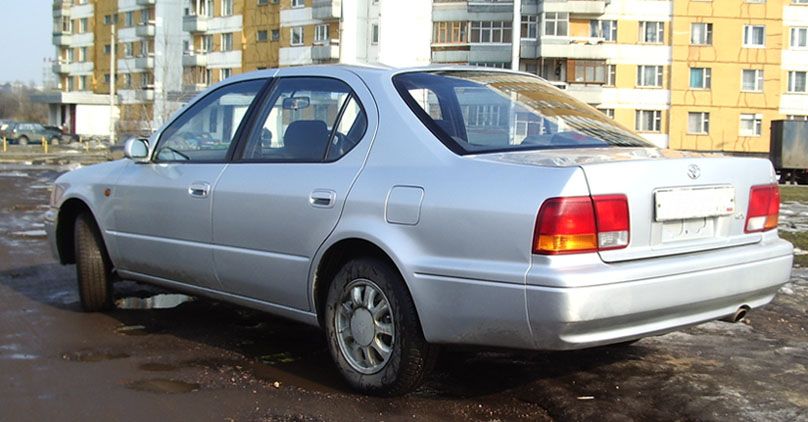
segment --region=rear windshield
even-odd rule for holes
[[[455,152],[461,154],[537,149],[599,147],[652,147],[653,145],[590,106],[575,99],[541,79],[513,73],[482,71],[431,71],[399,74],[393,78],[396,88],[415,113],[433,133]]]

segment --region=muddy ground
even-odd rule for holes
[[[52,180],[75,163],[0,163],[0,420],[404,420],[447,419],[492,420],[808,420],[808,269],[795,268],[793,277],[770,306],[753,312],[740,324],[716,322],[659,337],[645,339],[630,346],[561,353],[446,351],[423,388],[403,398],[383,399],[360,396],[348,390],[331,363],[324,341],[317,330],[259,313],[204,299],[187,301],[183,296],[158,296],[164,292],[127,282],[117,287],[118,309],[107,314],[86,314],[79,310],[73,266],[59,266],[50,256],[41,223]],[[808,205],[786,204],[783,214],[792,231],[808,223]]]

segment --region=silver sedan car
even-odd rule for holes
[[[765,159],[717,156],[659,149],[596,110],[531,74],[477,68],[439,67],[412,69],[333,66],[262,70],[228,79],[199,95],[149,138],[127,141],[126,159],[74,170],[55,181],[47,227],[54,252],[63,264],[76,264],[81,304],[89,312],[111,308],[113,281],[127,279],[227,301],[323,328],[335,363],[351,387],[370,394],[401,394],[416,388],[432,365],[440,345],[471,345],[538,350],[564,350],[623,343],[716,319],[739,319],[748,310],[768,303],[790,275],[793,246],[777,236],[779,193],[772,165]]]

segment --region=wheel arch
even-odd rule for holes
[[[67,199],[63,202],[59,209],[56,230],[56,242],[61,264],[75,264],[75,248],[74,237],[75,223],[78,216],[82,213],[88,213],[98,228],[98,223],[91,208],[84,200],[75,197]]]
[[[350,260],[361,257],[374,257],[388,263],[404,280],[405,288],[412,298],[412,292],[400,266],[396,261],[393,254],[384,248],[377,242],[364,237],[352,236],[335,241],[326,248],[317,262],[314,272],[311,295],[315,312],[320,326],[324,328],[325,305],[329,288],[334,277],[344,264]]]

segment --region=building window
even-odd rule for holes
[[[471,23],[471,32],[470,41],[473,43],[507,43],[511,42],[512,29],[510,21],[475,21]]]
[[[510,68],[510,63],[506,62],[470,62],[469,65],[471,66],[475,66],[489,68],[507,69]]]
[[[522,15],[521,26],[521,38],[524,39],[534,40],[538,38],[538,15]]]
[[[110,84],[111,79],[111,75],[109,73],[105,73],[103,79],[105,84]]]
[[[232,74],[232,69],[228,68],[223,68],[221,69],[220,70],[220,81],[229,78]]]
[[[804,48],[808,47],[808,28],[804,27],[799,28],[790,28],[790,48]]]
[[[616,82],[616,65],[614,64],[610,64],[608,65],[607,66],[607,72],[606,85],[609,86],[615,86]]]
[[[762,115],[758,114],[740,114],[740,128],[739,132],[740,136],[756,137],[761,135],[762,121]]]
[[[656,66],[638,65],[637,82],[637,86],[646,87],[662,87],[663,70],[663,66]]]
[[[291,0],[291,7],[296,8],[304,7],[304,0]]]
[[[569,16],[568,12],[546,12],[544,15],[544,35],[553,36],[568,36]]]
[[[615,115],[615,110],[612,108],[605,108],[599,110],[608,117],[612,119],[614,119]]]
[[[439,44],[464,44],[468,42],[467,33],[467,22],[435,22],[433,26],[433,42]]]
[[[70,77],[68,77],[67,80],[67,90],[70,91],[74,91],[75,89],[75,85],[74,78]]]
[[[375,45],[379,43],[379,25],[377,24],[372,24],[371,27],[371,45]]]
[[[134,24],[134,13],[133,11],[129,11],[124,14],[124,26],[127,27],[132,27]]]
[[[328,24],[321,24],[316,26],[315,27],[315,36],[314,41],[318,43],[325,43],[328,39]]]
[[[745,25],[743,31],[743,46],[746,48],[760,48],[765,46],[765,26],[761,25]]]
[[[269,38],[268,31],[266,30],[258,30],[256,36],[257,43],[258,42],[264,42],[268,41],[268,36]]]
[[[104,54],[107,55],[111,54],[111,44],[105,44],[104,49]]]
[[[607,41],[611,41],[613,42],[617,40],[617,21],[613,20],[590,20],[590,36],[594,38],[601,38]]]
[[[297,26],[290,29],[291,34],[291,38],[290,45],[295,46],[303,45],[304,39],[304,28],[301,26]]]
[[[104,15],[103,21],[104,25],[111,25],[112,23],[112,16],[110,15]]]
[[[232,51],[233,49],[233,34],[231,33],[222,33],[221,36],[221,47],[220,51]]]
[[[804,121],[808,121],[808,115],[787,115],[787,119],[790,120]]]
[[[149,54],[149,45],[148,41],[144,40],[140,41],[140,57],[147,57]]]
[[[713,27],[711,23],[692,23],[691,26],[691,41],[690,41],[692,45],[712,45]]]
[[[585,60],[571,60],[568,62],[569,70],[569,75],[573,76],[573,79],[567,82],[582,83],[591,83],[602,84],[606,83],[606,66],[605,61]]]
[[[806,85],[806,77],[808,74],[808,72],[804,71],[788,71],[788,93],[804,93],[808,92]]]
[[[133,57],[133,44],[128,42],[127,43],[123,43],[124,57],[128,58]]]
[[[150,14],[149,9],[143,9],[141,12],[141,24],[144,25],[148,25],[150,22]]]
[[[269,4],[269,0],[257,0],[257,5],[262,6],[267,5]]]
[[[141,73],[140,76],[140,87],[144,89],[151,89],[153,88],[150,75],[149,73]]]
[[[690,68],[690,85],[689,85],[691,89],[711,89],[711,68],[699,68]]]
[[[278,41],[280,38],[280,31],[277,29],[273,29],[271,32],[271,40],[274,41]]]
[[[79,48],[78,49],[78,62],[84,62],[88,61],[88,48],[86,47],[81,47]]]
[[[222,0],[221,5],[221,15],[224,16],[229,16],[233,15],[233,0]]]
[[[124,74],[123,75],[123,87],[126,88],[131,88],[132,84],[132,80],[131,75],[132,74],[126,73]]]
[[[82,18],[78,20],[79,25],[78,26],[78,32],[80,33],[84,33],[89,32],[89,23],[88,18]]]
[[[213,36],[211,35],[206,35],[202,37],[201,42],[201,50],[206,53],[211,52],[213,49]]]
[[[646,132],[661,132],[661,116],[662,112],[659,110],[637,110],[635,118],[636,123],[635,128],[637,131]]]
[[[693,134],[705,134],[709,133],[709,113],[705,112],[688,112],[688,133]]]
[[[742,72],[742,91],[759,92],[763,92],[763,70],[757,69],[743,69]]]
[[[83,75],[78,78],[78,90],[83,91],[87,89],[87,76],[85,75]]]
[[[647,43],[664,43],[664,22],[652,22],[644,21],[640,23],[640,42]]]

